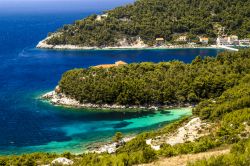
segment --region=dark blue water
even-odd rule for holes
[[[109,63],[113,63],[118,60],[122,60],[130,63],[148,61],[155,62],[175,60],[179,60],[189,63],[198,55],[207,56],[214,56],[222,50],[208,49],[188,49],[154,50],[86,51],[63,51],[41,50],[35,48],[35,45],[50,32],[54,31],[66,23],[70,23],[77,19],[84,17],[90,13],[67,13],[65,14],[13,15],[0,15],[0,103],[0,154],[11,154],[38,151],[61,152],[65,150],[75,152],[79,152],[85,149],[87,144],[91,142],[108,138],[116,131],[121,131],[127,133],[132,133],[157,127],[162,124],[177,119],[186,114],[190,114],[190,110],[175,113],[171,111],[164,112],[138,113],[121,113],[66,109],[52,106],[39,100],[39,95],[51,90],[56,86],[63,72],[73,68],[87,67],[100,64]]]

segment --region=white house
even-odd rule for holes
[[[217,45],[229,45],[228,38],[226,37],[222,38],[224,37],[218,37],[216,41]]]
[[[218,37],[217,40],[217,45],[238,45],[239,44],[239,40],[238,36],[234,35],[232,35],[230,36]]]

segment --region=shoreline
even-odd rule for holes
[[[122,46],[104,47],[92,47],[86,46],[68,45],[51,45],[46,43],[46,41],[52,37],[54,36],[52,35],[42,40],[37,44],[36,48],[40,49],[59,50],[158,50],[177,49],[221,49],[223,48],[219,47],[216,45],[203,46],[197,45],[199,46],[193,45],[187,45],[189,44],[183,45],[175,45],[167,46],[169,45],[160,46],[156,46],[138,45],[126,45]],[[59,34],[54,34],[57,35]]]
[[[193,107],[193,105],[189,103],[174,104],[168,105],[146,105],[142,106],[136,105],[127,105],[107,104],[99,104],[85,103],[81,103],[78,101],[74,99],[70,98],[65,95],[61,93],[56,93],[55,91],[51,91],[41,96],[40,99],[46,100],[47,101],[51,104],[56,106],[60,106],[72,108],[80,108],[99,109],[103,109],[103,110],[107,109],[122,110],[127,109],[134,110],[132,109],[140,110],[144,109],[149,110],[154,110],[156,111],[160,109],[180,108],[183,107]]]
[[[191,107],[191,105],[189,104],[185,105],[157,106],[152,106],[148,107],[138,106],[129,106],[115,105],[111,105],[103,104],[105,105],[87,104],[81,104],[77,101],[73,99],[66,97],[64,94],[60,93],[56,93],[55,91],[51,91],[41,96],[40,99],[43,99],[56,106],[63,106],[75,108],[85,108],[106,109],[118,109],[116,110],[122,109],[120,110],[129,109],[144,109],[149,110],[156,111],[162,108],[163,109],[177,108],[186,107]],[[107,140],[103,141],[90,143],[90,144],[86,146],[86,150],[84,150],[84,153],[96,153],[98,154],[103,153],[107,153],[111,154],[116,152],[119,148],[136,137],[139,134],[127,134],[129,135],[124,135],[123,139],[117,142],[111,141],[112,140]],[[153,149],[156,149],[153,147],[156,147],[152,144]],[[158,147],[159,145],[156,146]]]
[[[98,153],[98,154],[107,152],[108,153],[110,154],[113,153],[119,148],[126,143],[130,141],[135,138],[139,134],[135,134],[133,135],[125,135],[120,141],[116,142],[110,140],[108,141],[104,141],[92,143],[87,146],[87,150],[84,151],[84,153]]]

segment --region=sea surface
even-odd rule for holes
[[[0,117],[0,154],[15,154],[28,153],[36,151],[49,152],[56,152],[60,153],[66,151],[77,153],[83,152],[90,143],[110,139],[116,131],[120,131],[126,134],[132,134],[157,128],[178,119],[183,116],[187,115],[191,115],[191,110],[187,108],[154,112],[120,112],[77,109],[72,109],[60,107],[56,107],[40,100],[39,96],[46,92],[53,90],[64,72],[73,68],[86,68],[90,66],[101,64],[110,63],[120,60],[130,63],[147,61],[156,62],[178,60],[190,63],[197,55],[206,56],[214,56],[224,50],[208,49],[182,49],[160,50],[145,50],[81,51],[64,51],[42,50],[34,48],[41,39],[45,38],[48,32],[52,32],[63,25],[85,17],[92,13],[72,13],[44,14],[1,14],[0,17]]]

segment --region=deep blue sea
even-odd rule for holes
[[[91,13],[71,13],[45,14],[5,14],[0,15],[0,154],[13,154],[28,153],[36,151],[51,152],[59,152],[68,151],[78,153],[83,151],[89,143],[109,139],[117,131],[121,131],[127,134],[135,133],[159,127],[183,116],[191,114],[190,109],[181,109],[156,112],[125,113],[121,112],[84,110],[68,109],[60,107],[55,107],[38,99],[40,95],[53,89],[57,84],[63,72],[73,68],[84,68],[95,65],[114,62],[120,60],[130,63],[147,61],[154,62],[178,60],[190,63],[197,55],[206,56],[214,56],[223,50],[207,49],[183,49],[161,50],[143,50],[89,51],[63,51],[41,50],[35,48],[36,44],[42,39],[46,37],[47,33],[54,31],[58,28],[67,23],[71,23],[77,19],[81,19]]]

